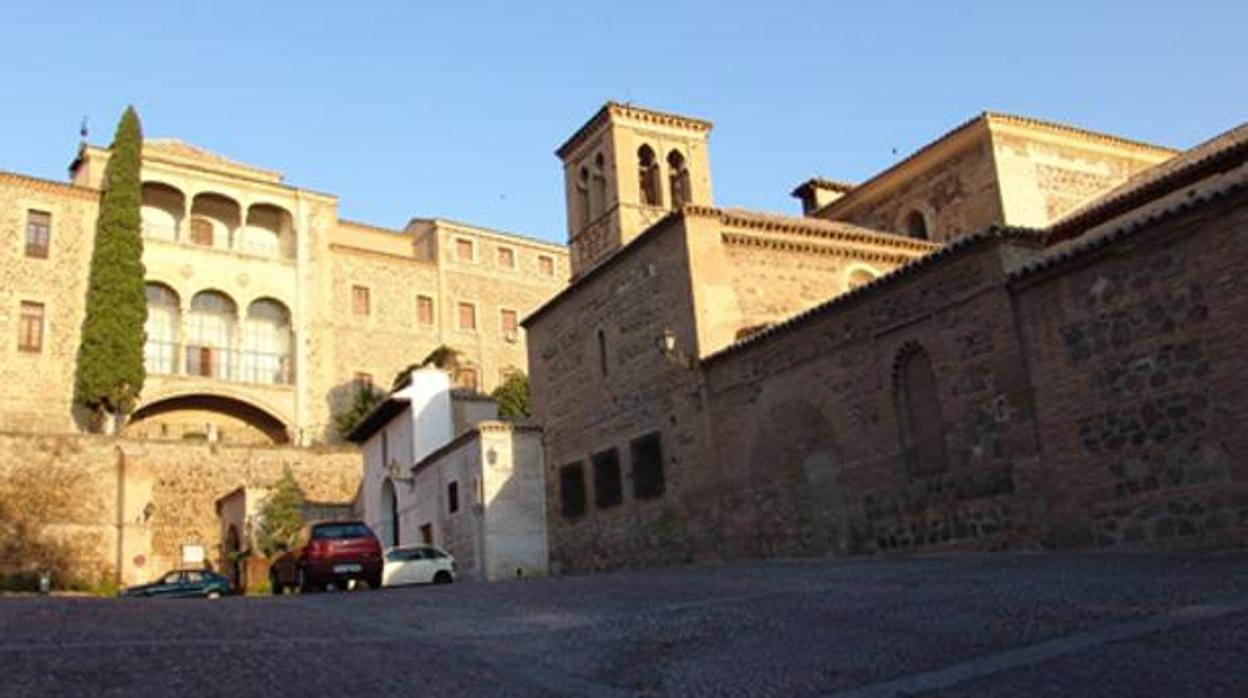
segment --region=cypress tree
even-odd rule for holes
[[[121,417],[132,411],[144,383],[144,326],[147,314],[144,284],[145,269],[142,262],[140,165],[142,142],[141,124],[133,106],[127,108],[119,123],[104,174],[100,209],[96,227],[77,368],[76,399],[79,404],[96,412],[102,420],[106,413]]]

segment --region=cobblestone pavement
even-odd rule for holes
[[[175,696],[419,695],[490,696],[586,695],[755,696],[1248,696],[1248,552],[1198,555],[951,555],[902,558],[790,560],[672,568],[589,576],[273,598],[194,600],[0,598],[0,696]]]

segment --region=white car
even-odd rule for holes
[[[393,547],[385,551],[382,584],[385,587],[424,583],[435,583],[440,584],[453,582],[455,574],[455,560],[450,554],[433,545],[422,544],[418,545]]]

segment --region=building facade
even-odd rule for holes
[[[622,226],[598,254],[579,254],[573,237],[573,282],[527,319],[535,419],[545,428],[547,497],[552,569],[566,571],[740,557],[934,550],[1112,546],[1218,546],[1248,541],[1248,447],[1233,417],[1246,399],[1240,337],[1248,297],[1233,281],[1244,274],[1242,227],[1248,219],[1248,130],[1243,127],[1185,153],[1024,118],[985,114],[860,186],[815,179],[798,189],[807,217],[793,218],[711,208],[708,200],[673,208],[639,232]],[[612,148],[612,129],[632,128],[639,140],[651,136],[610,104],[570,141],[583,161]],[[635,140],[602,157],[644,180],[649,165]]]
[[[527,369],[521,318],[563,286],[570,271],[565,247],[443,219],[413,219],[401,232],[339,219],[336,197],[288,185],[280,173],[235,162],[175,140],[149,139],[144,144],[142,167],[142,216],[148,304],[145,387],[126,432],[137,438],[195,438],[238,443],[312,443],[336,440],[332,416],[348,406],[360,386],[374,384],[386,390],[395,374],[443,344],[461,352],[460,385],[489,392],[508,372]],[[71,182],[64,184],[0,172],[0,337],[0,376],[9,387],[0,399],[0,430],[62,432],[80,429],[84,416],[73,411],[73,376],[106,149],[84,145],[71,167]]]

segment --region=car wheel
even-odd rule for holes
[[[369,579],[368,584],[370,590],[378,590],[382,588],[382,580],[381,576],[377,576]]]
[[[434,575],[433,582],[436,584],[448,584],[453,581],[452,576],[447,571],[439,571]]]
[[[270,572],[269,578],[271,595],[277,596],[283,594],[284,588],[276,574]]]

